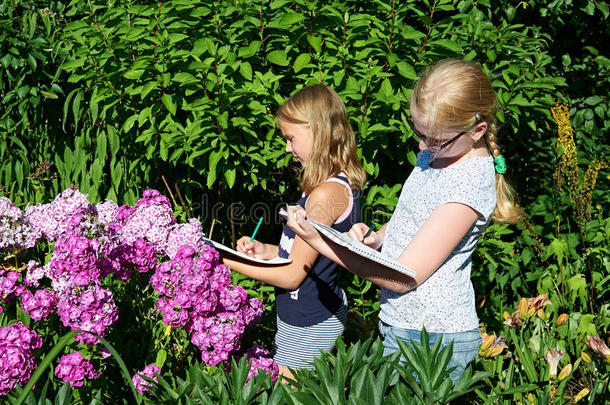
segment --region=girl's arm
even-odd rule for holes
[[[319,253],[296,235],[290,255],[292,262],[284,265],[257,265],[232,256],[222,255],[223,263],[235,271],[265,283],[293,291],[299,287],[311,269]],[[307,201],[306,210],[308,217],[330,226],[343,214],[348,206],[349,198],[347,189],[338,183],[328,182],[317,187],[310,195]]]
[[[375,262],[366,259],[344,248],[321,236],[314,227],[305,221],[302,214],[292,212],[287,224],[294,229],[296,233],[322,254],[361,277],[369,280],[380,286],[400,293],[404,293],[416,287],[428,278],[447,258],[474,224],[479,216],[478,212],[466,205],[458,203],[448,203],[436,208],[396,260],[417,273],[414,279]]]

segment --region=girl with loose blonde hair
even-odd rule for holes
[[[505,222],[516,222],[522,214],[513,202],[513,191],[504,180],[506,164],[498,146],[495,115],[496,99],[490,80],[476,63],[453,59],[436,63],[423,74],[412,92],[407,122],[420,141],[417,164],[405,182],[395,209],[389,222],[365,238],[370,227],[361,223],[354,225],[348,235],[400,262],[416,274],[413,278],[366,259],[324,238],[293,209],[287,223],[302,239],[319,252],[352,272],[381,286],[380,320],[379,328],[384,340],[384,355],[400,350],[396,339],[420,341],[423,327],[429,333],[431,346],[439,339],[443,346],[453,342],[453,354],[448,367],[456,367],[449,376],[456,382],[467,366],[477,355],[481,342],[476,311],[474,290],[470,278],[473,249],[492,218]]]
[[[291,259],[291,263],[279,265],[255,264],[224,255],[223,262],[237,272],[272,285],[276,286],[277,328],[274,358],[284,376],[291,377],[290,369],[313,368],[314,359],[321,356],[320,350],[330,351],[334,346],[335,340],[343,332],[347,314],[347,298],[344,291],[337,285],[337,264],[320,255],[285,226],[278,245],[263,243],[245,236],[238,240],[237,250],[260,259],[268,260],[277,257]],[[332,227],[341,232],[346,232],[360,220],[360,192],[365,181],[364,171],[357,157],[354,137],[348,119],[345,106],[335,91],[324,85],[315,85],[301,89],[280,106],[277,115],[280,130],[286,142],[286,151],[303,165],[301,180],[304,195],[295,203],[306,211],[308,217]]]
[[[312,152],[307,162],[303,167],[301,182],[302,189],[307,194],[330,177],[341,172],[347,177],[352,188],[358,190],[362,190],[366,179],[362,166],[357,157],[355,139],[347,115],[345,105],[335,91],[325,85],[314,85],[302,89],[280,106],[276,115],[278,120],[308,127],[312,130],[313,134]]]

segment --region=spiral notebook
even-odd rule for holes
[[[212,246],[218,250],[221,250],[230,254],[255,263],[270,265],[274,265],[287,264],[293,261],[289,258],[284,258],[276,257],[272,259],[267,260],[259,259],[237,251],[220,243],[207,238],[203,237],[205,243]]]
[[[341,246],[345,247],[351,251],[374,262],[379,263],[389,268],[411,277],[415,277],[415,272],[397,261],[368,246],[353,239],[336,230],[331,227],[313,220],[307,219],[307,221],[311,224],[323,235],[332,241]],[[282,207],[279,212],[280,215],[285,218],[287,217],[287,210]]]
[[[323,235],[332,241],[341,246],[345,247],[351,251],[360,255],[361,256],[411,277],[415,277],[415,272],[397,261],[366,245],[355,240],[332,228],[324,224],[311,220],[306,220],[310,223]]]

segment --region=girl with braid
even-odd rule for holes
[[[409,122],[411,129],[420,141],[416,166],[404,184],[397,205],[389,222],[365,238],[369,227],[362,223],[355,224],[348,233],[350,237],[376,249],[415,271],[416,276],[411,278],[359,256],[323,237],[305,220],[305,214],[297,208],[290,208],[288,225],[306,242],[323,255],[356,274],[382,287],[379,326],[387,355],[399,350],[397,339],[419,341],[423,327],[429,333],[431,346],[440,338],[443,346],[453,342],[453,355],[449,365],[452,381],[457,381],[467,366],[476,356],[481,343],[474,291],[470,276],[473,250],[490,221],[513,223],[520,219],[521,211],[515,206],[513,190],[504,179],[506,165],[497,142],[496,115],[497,100],[489,78],[476,63],[453,59],[442,61],[428,68],[416,85],[411,96]]]

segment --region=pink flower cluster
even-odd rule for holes
[[[173,259],[159,265],[150,282],[157,293],[162,296],[156,303],[164,318],[164,324],[175,327],[184,326],[187,332],[192,334],[192,341],[202,352],[202,360],[209,365],[215,365],[222,361],[227,360],[230,354],[239,348],[239,341],[243,335],[245,327],[257,323],[263,310],[262,303],[256,299],[248,300],[246,291],[239,287],[230,285],[230,272],[227,267],[218,263],[218,252],[209,246],[202,245],[199,252],[187,244],[179,247]]]
[[[79,329],[98,334],[104,337],[107,328],[118,320],[118,310],[114,302],[111,291],[103,288],[97,285],[91,285],[84,289],[80,289],[76,288],[68,293],[60,295],[57,305],[57,311],[63,324],[73,329]],[[98,340],[95,336],[85,333],[79,333],[75,338],[78,342],[89,344],[96,344]]]
[[[158,253],[165,253],[170,226],[176,223],[175,219],[172,212],[171,204],[168,198],[162,195],[157,190],[145,190],[143,196],[136,204],[130,213],[120,231],[122,240],[128,243],[133,243],[139,238],[144,238],[152,243]]]
[[[133,243],[123,243],[110,247],[106,256],[100,259],[99,266],[102,271],[102,277],[111,274],[120,279],[125,281],[129,279],[133,270],[144,273],[154,269],[158,261],[153,245],[141,238],[137,238]]]
[[[250,362],[251,368],[248,375],[247,381],[249,381],[251,377],[258,375],[259,369],[272,376],[272,382],[274,383],[277,381],[279,373],[279,367],[271,357],[269,351],[259,346],[254,345],[243,354],[248,360]]]
[[[46,289],[36,290],[34,294],[25,288],[21,295],[22,305],[22,310],[27,313],[32,319],[37,321],[45,318],[55,311],[58,298],[56,293],[54,291]]]
[[[23,272],[0,268],[0,301],[21,297],[21,307],[36,322],[56,312],[64,326],[104,336],[118,318],[118,310],[111,291],[105,288],[109,274],[120,280],[129,280],[132,274],[154,271],[149,283],[158,294],[157,306],[166,325],[185,328],[194,344],[202,351],[202,360],[210,366],[226,360],[237,350],[246,327],[259,321],[263,309],[262,302],[249,298],[243,288],[231,285],[230,269],[219,263],[218,252],[206,244],[199,220],[191,219],[187,224],[177,224],[172,212],[170,201],[156,190],[146,190],[134,207],[107,201],[92,205],[85,195],[72,187],[59,194],[52,203],[27,206],[23,213],[8,199],[0,197],[0,252],[33,247],[40,240],[51,242],[54,249],[47,264],[43,265],[32,259],[28,262]],[[30,351],[34,346],[14,345],[0,335],[0,396],[7,392],[29,374],[28,369],[36,365]],[[62,357],[55,375],[75,386],[82,386],[84,378],[96,378],[98,374],[79,352]],[[98,344],[97,337],[85,332],[77,335],[75,341],[85,344]],[[169,261],[159,263],[159,257],[169,257]],[[155,366],[148,366],[142,373],[150,372]]]
[[[42,339],[40,335],[28,327],[20,322],[5,326],[0,327],[0,396],[5,395],[9,392],[14,389],[16,385],[24,385],[29,379],[32,372],[37,366],[32,350],[40,348],[42,344]]]
[[[137,391],[142,393],[146,391],[151,387],[151,383],[143,378],[143,376],[151,379],[157,382],[157,378],[156,374],[160,374],[160,366],[154,365],[148,365],[141,371],[137,373],[132,377],[132,381]]]
[[[38,204],[34,206],[26,206],[25,213],[27,218],[35,230],[35,233],[43,236],[48,240],[53,241],[58,236],[64,233],[69,229],[74,228],[74,216],[77,220],[81,220],[85,217],[90,217],[95,216],[95,207],[88,200],[86,195],[71,187],[67,189],[55,198],[54,202],[47,204]]]
[[[93,366],[89,360],[83,358],[82,354],[79,352],[74,352],[70,354],[62,356],[58,365],[55,370],[55,376],[62,380],[64,382],[69,382],[71,387],[81,387],[84,383],[85,379],[94,379],[99,377],[99,373]]]
[[[100,244],[97,239],[90,239],[83,235],[78,233],[68,232],[58,237],[55,243],[55,250],[48,263],[49,269],[49,277],[52,281],[54,290],[60,293],[65,293],[76,287],[84,287],[90,285],[99,283],[100,270],[97,265],[98,257],[98,251]]]
[[[17,283],[20,277],[19,272],[7,270],[6,271],[4,267],[0,266],[0,303],[8,300],[17,294],[18,287]],[[0,306],[0,313],[2,312]]]

